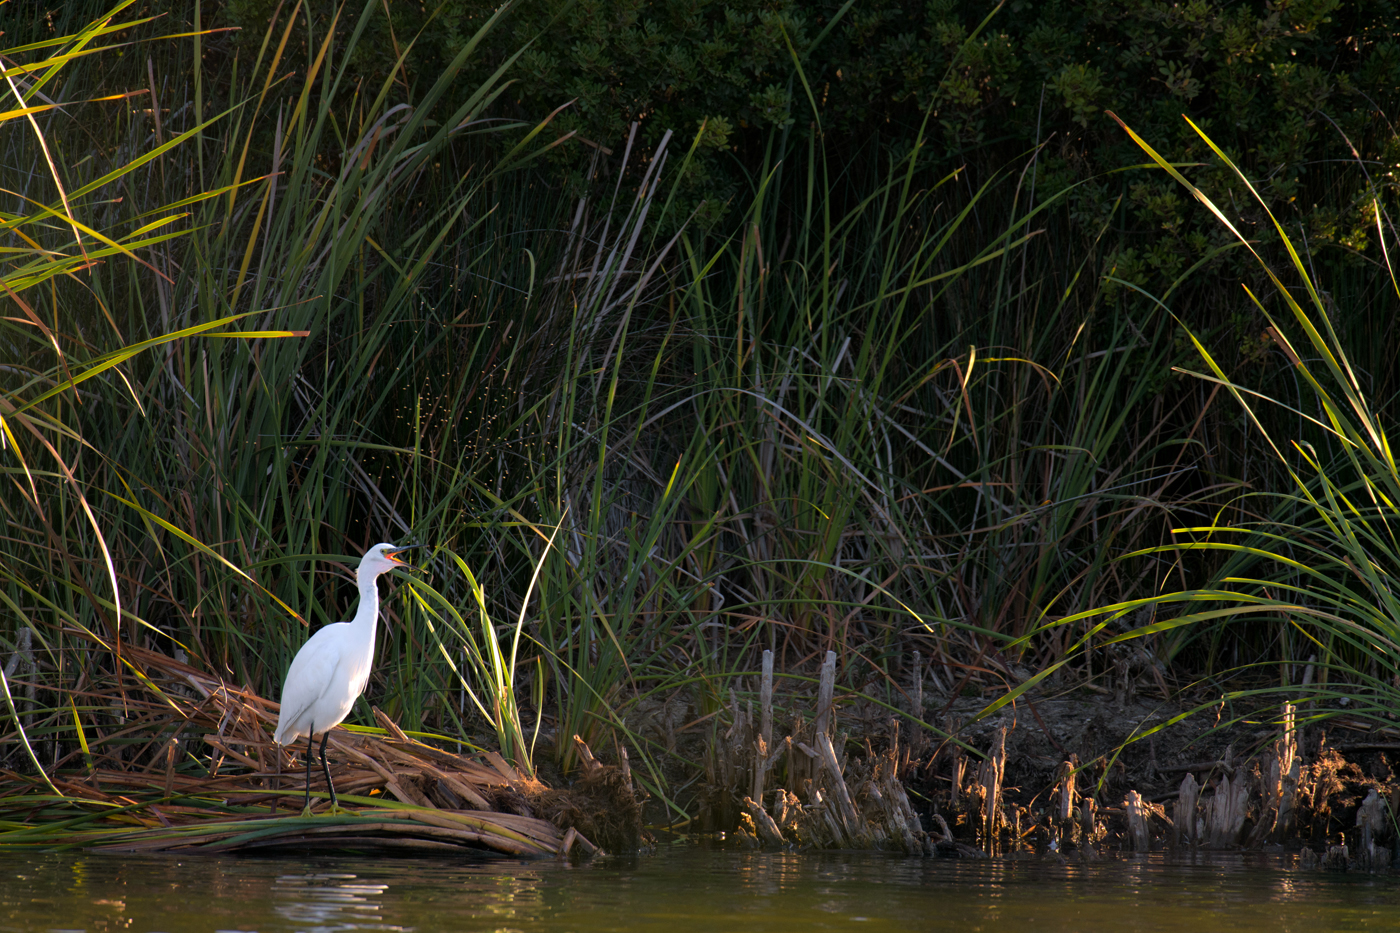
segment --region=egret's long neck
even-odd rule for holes
[[[357,629],[363,629],[367,630],[372,640],[375,631],[379,609],[379,596],[377,586],[377,575],[365,573],[357,573],[357,580],[360,598],[358,607],[353,623]]]

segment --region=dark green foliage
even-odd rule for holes
[[[1397,154],[1386,119],[1400,99],[1400,45],[1393,30],[1400,12],[1393,0],[1310,0],[1288,3],[1012,0],[989,17],[985,2],[935,0],[925,3],[764,0],[538,0],[515,9],[493,52],[477,60],[462,86],[471,86],[509,50],[530,43],[503,107],[532,121],[567,103],[554,125],[580,139],[556,150],[552,157],[577,192],[604,147],[619,155],[633,121],[640,123],[642,145],[653,146],[668,129],[688,139],[703,124],[707,130],[685,183],[682,216],[704,201],[700,219],[708,227],[732,212],[736,193],[753,189],[779,130],[804,134],[819,128],[838,165],[874,160],[874,171],[905,152],[928,114],[933,168],[999,169],[1046,144],[1027,185],[1041,198],[1088,179],[1072,196],[1076,225],[1090,238],[1112,225],[1110,266],[1120,278],[1159,286],[1171,282],[1223,233],[1197,219],[1168,183],[1145,173],[1103,177],[1141,157],[1103,111],[1125,113],[1174,160],[1212,160],[1180,118],[1187,113],[1263,185],[1263,195],[1304,222],[1309,242],[1365,252],[1370,240],[1372,193],[1355,172],[1343,183],[1334,164],[1361,156],[1375,184],[1389,183]],[[398,78],[404,88],[435,75],[494,6],[481,0],[449,0],[441,5],[392,4],[393,23],[377,18],[354,54],[365,76],[380,79],[394,70],[397,53],[413,45]],[[246,27],[238,42],[252,47],[278,5],[272,0],[232,0],[225,11],[230,22]],[[1230,174],[1212,171],[1201,182],[1211,196],[1240,200]],[[323,36],[335,5],[314,0],[311,33]],[[793,63],[800,62],[816,106],[815,114]]]

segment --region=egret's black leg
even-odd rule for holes
[[[338,800],[335,791],[329,770],[326,757],[326,748],[329,735],[329,729],[323,735],[322,741],[320,745],[320,758],[327,784],[331,800],[331,808],[330,812],[334,814],[339,812]]]
[[[306,778],[303,816],[310,815],[311,804],[310,803],[310,791],[311,769],[313,754],[312,736],[308,731],[308,746],[306,756]]]

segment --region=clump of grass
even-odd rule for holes
[[[1182,371],[1229,394],[1289,481],[1287,489],[1243,492],[1208,522],[1175,527],[1171,545],[1142,551],[1141,555],[1172,555],[1182,561],[1202,552],[1218,556],[1216,572],[1201,585],[1095,607],[1070,618],[1046,622],[1037,635],[1072,622],[1091,626],[1057,665],[1067,663],[1075,650],[1145,639],[1172,639],[1179,645],[1198,643],[1217,654],[1224,644],[1254,646],[1256,654],[1208,664],[1202,684],[1214,688],[1210,706],[1223,700],[1231,705],[1230,725],[1282,700],[1297,702],[1304,719],[1324,719],[1341,713],[1385,723],[1393,722],[1396,703],[1395,665],[1400,662],[1400,605],[1394,597],[1400,565],[1392,512],[1400,497],[1400,474],[1381,411],[1376,409],[1338,334],[1323,291],[1293,238],[1241,171],[1204,131],[1190,124],[1272,222],[1287,265],[1283,271],[1264,259],[1223,210],[1129,127],[1123,127],[1154,163],[1182,185],[1255,256],[1275,293],[1261,296],[1244,287],[1298,386],[1297,398],[1274,397],[1233,378],[1200,336],[1188,334],[1206,372]],[[1374,209],[1380,243],[1394,239],[1380,190],[1375,191]],[[1380,272],[1400,298],[1400,284],[1383,248]],[[1143,614],[1151,623],[1135,627],[1124,621]],[[1285,441],[1278,423],[1291,424],[1296,433]],[[1027,689],[1054,670],[1048,667],[1025,685]],[[1270,418],[1271,407],[1285,418]]]
[[[31,302],[35,319],[75,321],[56,359],[35,332],[10,323],[33,379],[5,395],[36,427],[8,438],[8,456],[62,463],[45,474],[13,463],[5,506],[29,524],[0,542],[0,587],[20,624],[8,641],[26,660],[10,708],[16,738],[40,737],[44,761],[122,728],[123,685],[142,676],[123,644],[175,654],[271,697],[308,626],[335,620],[348,605],[348,555],[384,538],[433,545],[435,578],[395,590],[371,699],[406,728],[467,737],[483,725],[522,771],[535,770],[541,748],[568,769],[580,735],[592,748],[637,756],[642,784],[671,798],[662,758],[680,755],[634,715],[644,703],[684,695],[713,726],[765,647],[794,678],[810,674],[827,649],[840,652],[843,682],[892,706],[916,649],[940,694],[1001,688],[1058,663],[1091,628],[1092,611],[1153,594],[1171,517],[1220,495],[1210,482],[1187,483],[1197,454],[1140,369],[1170,350],[1170,329],[1099,305],[1090,255],[1071,265],[1043,233],[1062,201],[1026,202],[1015,172],[972,187],[963,172],[932,178],[918,146],[873,178],[846,178],[827,164],[820,131],[779,130],[733,238],[709,238],[671,216],[679,197],[655,182],[699,143],[670,137],[645,154],[627,140],[582,201],[562,205],[551,179],[527,161],[556,139],[548,123],[494,122],[513,57],[457,108],[443,113],[447,87],[511,7],[503,6],[445,71],[411,86],[351,87],[345,79],[375,2],[302,48],[284,45],[291,9],[272,22],[251,62],[220,59],[196,5],[190,33],[137,72],[79,73],[74,88],[123,78],[149,85],[150,110],[121,110],[89,124],[133,170],[120,176],[98,159],[74,168],[84,197],[137,230],[157,203],[189,211],[179,239],[140,242],[140,259],[72,269]],[[490,150],[478,144],[487,129],[506,141]]]
[[[1268,212],[1298,286],[1290,288],[1270,265],[1259,260],[1288,316],[1277,320],[1260,297],[1248,295],[1270,326],[1269,332],[1301,383],[1296,401],[1266,397],[1233,381],[1202,342],[1191,338],[1209,371],[1199,376],[1228,390],[1290,478],[1292,487],[1253,511],[1269,513],[1263,522],[1219,523],[1182,529],[1192,548],[1217,549],[1230,555],[1218,580],[1226,618],[1259,618],[1278,633],[1276,654],[1254,666],[1278,667],[1278,687],[1251,692],[1306,697],[1308,714],[1321,717],[1339,710],[1327,700],[1342,700],[1347,712],[1386,722],[1393,720],[1397,691],[1391,673],[1400,659],[1400,605],[1394,597],[1400,561],[1391,514],[1400,497],[1400,474],[1381,413],[1376,410],[1333,325],[1323,293],[1285,227]],[[1278,406],[1298,419],[1299,434],[1286,443],[1258,415],[1259,404]],[[1134,140],[1238,237],[1226,214],[1134,134]],[[1193,123],[1192,127],[1267,212],[1267,205],[1227,155]],[[1374,194],[1374,211],[1379,241],[1394,240],[1378,190]],[[1384,248],[1382,273],[1400,298],[1400,286]],[[1304,662],[1316,665],[1321,674],[1313,683],[1302,682]]]

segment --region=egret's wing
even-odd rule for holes
[[[334,718],[331,710],[321,710],[321,715],[314,715],[336,691],[343,676],[341,672],[343,653],[341,648],[347,626],[341,623],[325,626],[312,635],[295,656],[284,681],[278,725],[274,739],[281,744],[287,744],[282,740],[310,734],[313,727],[319,730],[340,721],[344,714],[330,722],[322,721]]]

